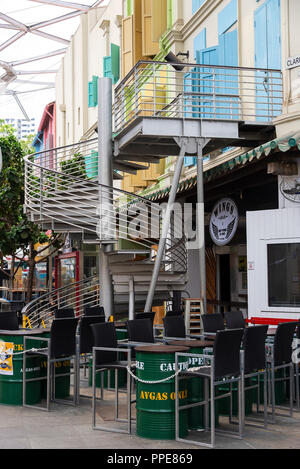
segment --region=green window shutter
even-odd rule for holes
[[[111,46],[111,71],[113,78],[113,83],[115,84],[119,81],[120,75],[120,47],[112,43]]]
[[[88,85],[88,107],[93,107],[93,82],[89,82]]]
[[[106,77],[113,79],[112,72],[112,65],[111,56],[107,56],[103,57],[103,76]]]
[[[103,73],[104,77],[108,77],[112,79],[114,85],[115,84],[117,83],[120,77],[120,47],[114,44],[111,44],[111,56],[107,56],[103,58]]]
[[[127,12],[127,17],[132,15],[133,13],[133,4],[132,0],[127,0],[127,6],[126,10]]]
[[[170,29],[172,28],[173,24],[173,0],[168,0],[167,5],[167,28]]]
[[[97,76],[93,76],[92,80],[93,86],[93,105],[94,107],[98,105],[98,78]]]

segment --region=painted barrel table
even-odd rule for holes
[[[196,377],[188,379],[188,402],[192,404],[204,400],[204,379],[200,377]],[[194,354],[203,354],[205,348],[213,348],[213,342],[211,341],[191,339],[193,340],[178,340],[169,342],[170,345],[175,345],[189,347],[189,353]],[[205,425],[204,418],[204,406],[200,406],[188,410],[188,426],[190,430],[195,430],[204,429]],[[198,367],[203,365],[203,358],[199,357],[189,357],[189,368]],[[215,404],[215,426],[219,425],[218,401]]]
[[[143,438],[162,440],[171,440],[175,439],[175,379],[173,376],[175,373],[175,354],[178,352],[182,353],[190,351],[187,347],[164,345],[152,345],[150,346],[141,346],[136,348],[136,373],[137,377],[136,388],[136,428],[137,435]],[[179,428],[179,435],[183,438],[187,436],[188,430],[188,415],[187,410],[180,411]],[[180,380],[179,389],[179,405],[186,405],[188,396],[187,380]],[[188,367],[188,357],[179,357],[179,368],[185,371]]]
[[[19,406],[23,405],[23,362],[24,336],[41,336],[45,329],[35,329],[31,330],[25,329],[10,331],[0,330],[0,404]],[[27,383],[26,388],[27,404],[37,404],[41,399],[41,381],[36,381]],[[27,378],[35,378],[40,377],[40,357],[32,357],[28,356],[26,360],[26,374]],[[26,344],[27,349],[34,348],[39,348],[41,344],[37,341],[30,341],[28,340]]]

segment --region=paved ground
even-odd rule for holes
[[[198,449],[194,445],[170,441],[157,441],[142,439],[135,435],[135,429],[133,425],[133,435],[127,435],[96,431],[92,429],[91,401],[87,399],[81,399],[80,406],[75,408],[71,406],[53,404],[51,412],[44,412],[27,408],[0,405],[0,449],[149,449],[157,451],[165,449],[179,450],[184,449]],[[293,418],[283,416],[283,412],[281,410],[275,425],[269,425],[267,429],[246,427],[245,439],[241,440],[217,436],[217,448],[230,449],[293,449],[300,448],[300,413],[294,413]],[[110,426],[113,418],[113,402],[111,393],[105,392],[105,402],[99,402],[98,421]],[[222,427],[229,421],[222,418]],[[121,394],[121,401],[125,396]]]

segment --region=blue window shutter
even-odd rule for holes
[[[219,35],[220,35],[227,31],[237,20],[237,0],[231,0],[231,2],[219,13],[218,18],[218,31]]]
[[[233,31],[225,34],[222,34],[219,38],[219,65],[238,67],[238,38],[237,29]]]
[[[196,12],[200,7],[206,0],[192,0],[192,14],[195,14]]]
[[[254,21],[255,43],[255,68],[268,68],[267,39],[267,11],[266,4],[264,4],[256,10],[254,14]]]
[[[268,0],[256,10],[254,14],[255,50],[255,68],[281,68],[281,30],[280,7],[280,0]],[[268,114],[272,106],[273,115],[279,115],[281,111],[280,99],[277,100],[278,104],[273,105],[269,92],[268,84],[269,74],[263,71],[256,71],[256,109],[257,119],[262,121],[267,120]],[[276,90],[273,95],[276,97]],[[275,76],[273,72],[273,80]]]
[[[197,51],[201,51],[201,50],[206,48],[206,28],[204,28],[194,39],[194,59],[197,60]]]
[[[267,35],[268,57],[268,68],[273,69],[281,69],[282,62],[281,55],[281,17],[280,0],[269,0],[266,5],[267,11]]]

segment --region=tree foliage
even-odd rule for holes
[[[44,260],[54,251],[58,250],[64,243],[62,236],[50,231],[46,234],[38,225],[29,220],[23,211],[24,199],[24,157],[28,152],[28,142],[22,143],[17,139],[11,126],[5,125],[0,123],[0,145],[3,163],[0,175],[0,270],[6,274],[4,257],[11,256],[12,260],[9,279],[11,284],[19,268],[23,266],[26,261],[29,266],[27,301],[31,301],[33,283],[34,271],[36,263]],[[35,247],[38,244],[44,244],[47,243],[42,255]]]

